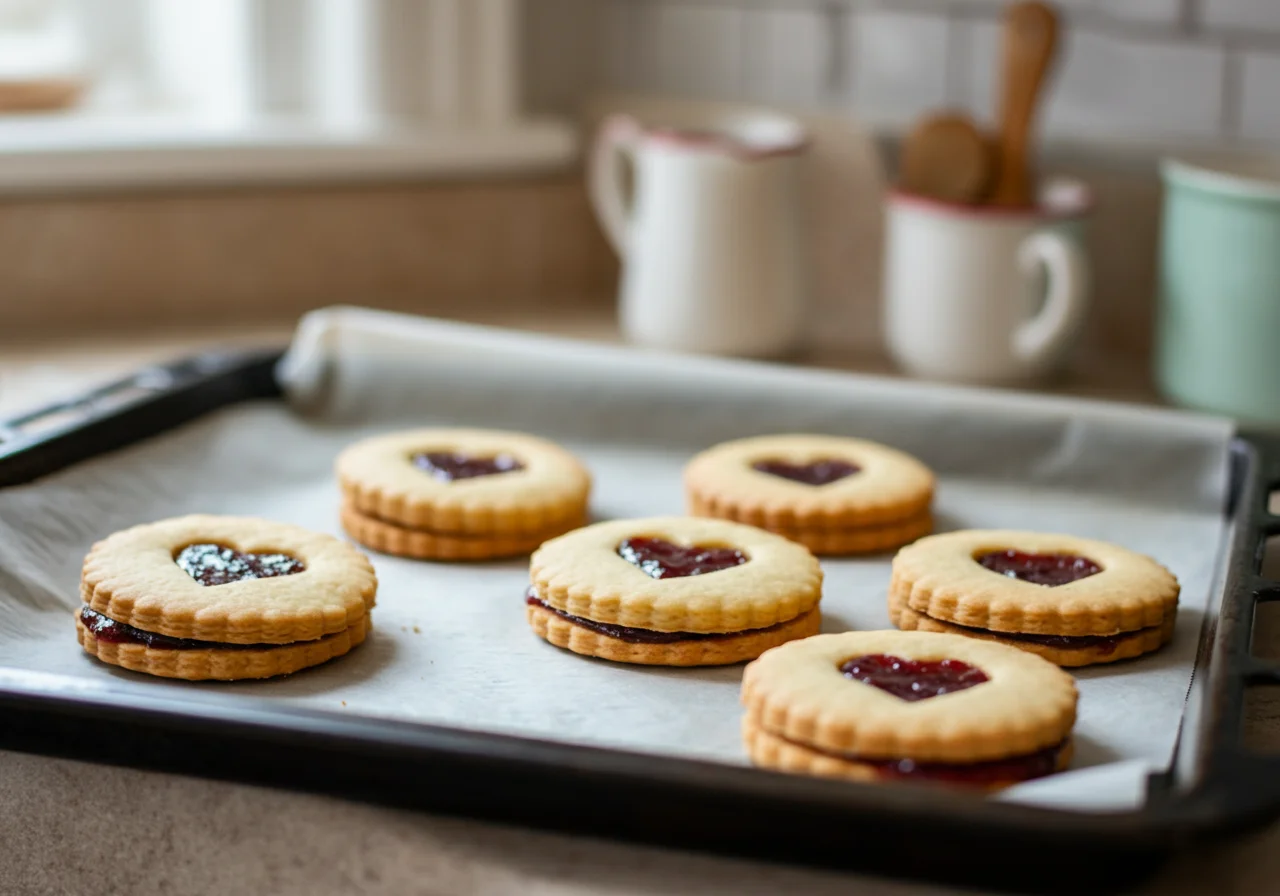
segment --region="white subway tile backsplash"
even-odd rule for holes
[[[1048,131],[1109,138],[1117,136],[1169,136],[1208,137],[1220,132],[1225,72],[1225,53],[1221,48],[1183,41],[1143,40],[1077,29],[1070,37],[1049,106],[1045,125]]]
[[[1280,3],[1275,0],[1199,0],[1199,20],[1208,26],[1248,29],[1269,29],[1280,33]]]
[[[1065,36],[1057,66],[1047,87],[1046,104],[1041,120],[1044,132],[1061,136],[1107,138],[1205,137],[1217,134],[1221,123],[1225,54],[1221,48],[1183,41],[1119,36],[1077,28]],[[959,95],[979,119],[990,121],[996,112],[1000,35],[996,22],[976,21],[959,26],[966,30],[954,41],[966,55],[967,76]]]
[[[902,128],[932,109],[961,105],[989,125],[994,115],[1000,42],[1000,15],[1010,0],[715,0],[584,0],[598,3],[598,76],[607,87],[800,105],[841,104],[872,126]],[[1041,122],[1046,134],[1083,139],[1231,141],[1237,137],[1280,142],[1280,0],[1056,0],[1063,14],[1061,60]],[[568,67],[554,67],[533,97],[572,95]],[[528,5],[529,10],[568,8],[568,0]],[[543,27],[541,44],[559,45]]]
[[[1280,141],[1280,53],[1269,54],[1249,52],[1242,55],[1241,64],[1239,136],[1252,141]]]
[[[743,54],[743,81],[745,95],[752,100],[807,105],[815,103],[823,92],[823,77],[829,51],[823,29],[823,19],[816,8],[758,8],[753,6],[744,11]]]
[[[994,121],[997,99],[995,95],[1000,54],[1000,30],[997,22],[987,19],[953,22],[951,34],[951,50],[953,57],[949,95],[952,104],[967,108],[978,122],[990,124]]]
[[[1097,9],[1118,20],[1155,23],[1167,25],[1177,25],[1181,20],[1185,0],[1095,0]]]
[[[645,0],[605,0],[602,4],[600,44],[598,48],[600,75],[610,88],[639,89],[652,85],[656,68],[654,35],[657,16],[655,6]]]
[[[656,33],[657,84],[662,90],[694,96],[726,97],[740,94],[742,85],[743,10],[731,5],[664,2],[656,5],[657,14]]]
[[[944,104],[947,97],[948,22],[945,15],[923,12],[891,11],[887,9],[866,9],[848,17],[849,91],[855,113],[868,122],[891,126],[906,125],[922,113]]]

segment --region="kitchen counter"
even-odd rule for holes
[[[60,893],[305,894],[501,893],[522,894],[773,894],[778,892],[900,894],[944,893],[942,889],[621,845],[391,810],[311,795],[0,752],[0,893],[16,895]],[[279,346],[288,339],[288,326],[192,331],[40,344],[0,345],[0,417],[71,393],[139,367],[212,345]],[[1201,848],[1178,859],[1143,892],[1158,894],[1274,892],[1280,871],[1280,826],[1244,844]],[[1143,362],[1082,365],[1047,391],[1154,402]],[[618,339],[609,315],[584,309],[549,316],[507,315],[482,321],[607,341]],[[890,372],[885,360],[876,357],[821,353],[796,360],[822,367]],[[1280,703],[1257,706],[1250,724],[1256,742],[1280,745]],[[1260,622],[1257,640],[1280,656],[1280,619],[1269,615]]]
[[[71,393],[87,385],[122,376],[143,365],[160,362],[211,347],[270,347],[286,345],[292,333],[292,323],[246,327],[167,330],[144,335],[110,335],[56,340],[7,342],[0,336],[0,414],[10,414]],[[1149,363],[1145,354],[1127,356],[1097,355],[1076,359],[1064,375],[1038,388],[1043,392],[1110,400],[1161,403],[1149,378]],[[502,311],[455,317],[468,322],[615,344],[622,342],[611,306],[598,304],[574,303],[547,310],[524,312]],[[898,377],[891,361],[883,353],[819,348],[783,361],[806,366]]]

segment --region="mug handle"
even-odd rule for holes
[[[608,239],[618,254],[625,257],[630,237],[630,215],[624,196],[623,167],[623,155],[631,153],[642,130],[640,125],[633,117],[615,114],[604,121],[592,148],[589,167],[589,195],[596,214]]]
[[[1031,279],[1042,266],[1047,274],[1047,294],[1043,307],[1035,316],[1019,325],[1013,334],[1013,349],[1016,356],[1031,365],[1058,353],[1083,319],[1086,308],[1088,281],[1090,275],[1088,261],[1084,253],[1075,243],[1058,233],[1050,231],[1041,231],[1028,236],[1019,247],[1018,264],[1025,277]]]

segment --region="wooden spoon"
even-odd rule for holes
[[[922,120],[905,139],[902,150],[899,186],[904,192],[956,203],[975,203],[985,195],[990,185],[994,167],[993,152],[989,141],[967,116],[954,113],[941,113]]]
[[[1058,25],[1057,17],[1051,7],[1041,2],[1023,2],[1012,5],[1005,15],[1003,33],[1002,86],[999,104],[997,144],[994,184],[987,202],[992,205],[1012,207],[1033,205],[1035,201],[1034,181],[1029,162],[1029,142],[1041,89],[1056,50]]]

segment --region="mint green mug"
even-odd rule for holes
[[[1160,253],[1158,315],[1155,364],[1157,384],[1166,397],[1179,404],[1229,415],[1248,422],[1280,424],[1280,158],[1208,162],[1167,160],[1162,165],[1165,194]]]

